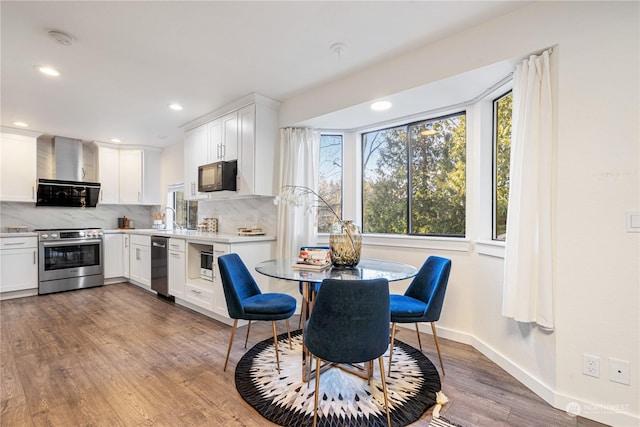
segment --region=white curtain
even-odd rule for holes
[[[553,158],[552,87],[550,72],[550,52],[546,51],[538,56],[531,56],[516,68],[514,76],[512,129],[510,169],[510,186],[508,206],[502,312],[504,316],[514,319],[519,322],[535,323],[546,329],[554,329],[551,220]]]
[[[305,128],[285,128],[280,130],[280,188],[285,185],[293,185],[307,187],[317,192],[318,188],[318,175],[320,139],[318,134],[311,129]],[[316,240],[316,221],[314,216],[309,214],[303,207],[280,202],[278,206],[278,227],[277,256],[286,258],[298,256],[300,246],[314,244]]]

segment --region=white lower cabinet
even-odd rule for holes
[[[151,236],[134,235],[130,235],[131,242],[130,249],[130,267],[129,265],[130,272],[129,279],[135,284],[144,287],[150,288],[151,284]]]
[[[123,268],[122,272],[123,272],[122,276],[128,279],[130,276],[130,234],[124,234],[122,241],[122,251],[121,255],[122,255]]]
[[[179,304],[183,301],[196,310],[203,309],[205,314],[227,323],[231,323],[228,313],[226,302],[218,265],[218,258],[224,254],[237,253],[241,258],[257,282],[263,292],[269,292],[269,278],[255,272],[255,265],[272,257],[273,242],[268,241],[260,242],[234,243],[206,243],[187,241],[185,250],[186,262],[184,293],[184,299],[175,299]],[[201,252],[213,252],[213,280],[208,280],[201,277],[200,272]]]
[[[219,245],[215,244],[213,254],[214,258],[213,263],[213,274],[214,282],[213,280],[214,292],[214,312],[222,316],[227,317],[229,316],[223,287],[218,264],[218,257],[230,253],[231,251],[230,245],[226,244]]]
[[[168,280],[169,294],[177,298],[184,299],[185,295],[186,262],[185,251],[185,241],[181,239],[171,238],[169,239],[168,260]]]
[[[38,244],[37,237],[10,237],[0,239],[0,293],[7,292],[38,289]]]
[[[122,253],[123,249],[123,234],[105,234],[104,237],[104,278],[107,279],[123,277],[124,265],[124,261]]]

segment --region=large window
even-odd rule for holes
[[[363,232],[370,233],[402,234],[465,237],[466,163],[466,116],[464,112],[362,134],[362,174]]]
[[[497,98],[493,103],[494,119],[494,187],[493,192],[494,196],[493,205],[493,239],[504,241],[506,234],[506,227],[510,177],[509,173],[510,163],[510,154],[512,119],[512,91]]]
[[[342,217],[342,187],[343,175],[342,171],[343,163],[343,139],[342,135],[337,135],[321,134],[320,141],[319,182],[319,195],[326,200],[339,217]],[[319,207],[318,212],[318,232],[330,232],[330,227],[337,219],[327,210]]]

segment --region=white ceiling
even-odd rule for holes
[[[52,135],[107,142],[114,137],[126,144],[165,146],[183,140],[181,125],[246,95],[255,92],[280,101],[381,61],[386,60],[473,25],[523,6],[527,2],[507,1],[411,1],[302,2],[120,1],[31,2],[2,0],[0,4],[1,22],[1,126],[13,127],[16,121],[27,122],[30,129]],[[370,112],[363,105],[328,115],[311,124],[319,127],[356,128],[370,122]],[[476,86],[464,92],[458,80],[444,81],[462,102],[478,95],[478,88],[495,83],[496,75],[505,75],[510,64],[496,64],[488,73],[478,72]],[[72,35],[76,41],[70,46],[61,46],[48,39],[49,30],[60,30]],[[51,65],[63,73],[57,78],[43,76],[34,70],[34,65]],[[337,41],[347,46],[339,58],[329,47]],[[173,102],[181,103],[185,109],[176,113],[166,107]],[[443,90],[432,85],[422,90]]]

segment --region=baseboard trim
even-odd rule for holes
[[[615,426],[640,426],[640,416],[621,411],[616,407],[590,402],[574,397],[559,393],[540,381],[487,343],[470,334],[451,329],[439,327],[436,322],[437,333],[439,337],[470,345],[499,366],[554,408],[565,411],[569,411],[573,414],[605,424]],[[431,328],[426,324],[419,324],[420,333],[431,334]],[[402,325],[403,327],[412,328],[412,325]]]

